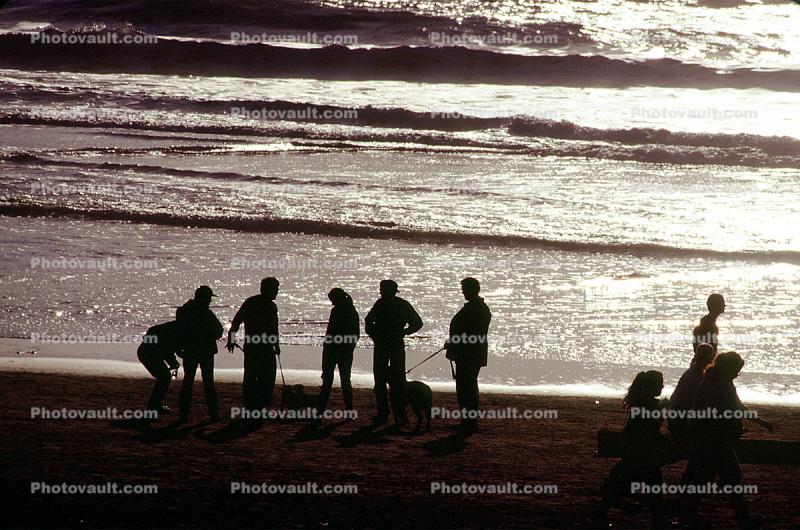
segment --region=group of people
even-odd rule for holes
[[[184,375],[179,398],[179,423],[188,420],[196,371],[200,368],[210,421],[219,421],[218,401],[214,381],[214,357],[218,351],[217,342],[224,334],[223,326],[210,307],[214,293],[209,286],[201,286],[195,291],[194,297],[177,309],[175,320],[149,328],[138,350],[138,358],[156,380],[147,408],[164,414],[170,410],[163,402],[172,377],[176,375],[179,364],[176,354],[183,358]],[[364,318],[364,329],[374,344],[373,369],[376,409],[373,424],[388,424],[390,412],[398,429],[408,425],[405,394],[406,380],[405,337],[419,331],[423,326],[423,320],[410,302],[398,296],[398,284],[392,280],[382,280],[380,284],[380,297]],[[246,299],[233,318],[227,337],[227,350],[232,353],[238,346],[244,353],[243,404],[245,409],[260,410],[271,403],[276,381],[276,371],[281,349],[276,300],[280,284],[275,277],[261,280],[260,293]],[[488,331],[492,314],[480,294],[480,284],[476,278],[467,277],[460,282],[466,303],[451,320],[448,338],[443,348],[453,364],[463,428],[473,431],[477,428],[477,412],[479,404],[478,377],[481,368],[487,365],[488,349]],[[339,373],[345,409],[353,410],[353,398],[350,378],[354,352],[360,337],[360,318],[350,295],[341,288],[334,288],[327,294],[332,306],[322,346],[322,384],[316,407],[321,412],[327,407],[336,369]],[[236,335],[244,324],[243,346],[237,344]]]
[[[703,487],[719,477],[721,484],[730,490],[728,496],[740,527],[747,528],[753,524],[740,490],[742,475],[735,449],[738,440],[744,431],[742,420],[745,416],[771,432],[773,426],[757,416],[743,414],[747,409],[738,396],[734,383],[744,365],[742,357],[734,351],[717,353],[719,332],[716,319],[725,311],[725,300],[721,294],[712,294],[707,301],[708,313],[693,330],[693,357],[690,366],[680,378],[672,396],[667,400],[658,400],[664,388],[663,373],[654,370],[638,373],[623,400],[623,405],[630,413],[623,431],[623,455],[603,484],[601,501],[594,514],[598,526],[607,527],[607,511],[631,492],[634,483],[660,487],[662,480],[661,467],[687,457],[688,462],[680,483],[693,493],[686,496],[681,512],[682,524],[692,528],[703,528],[697,518]],[[654,528],[668,527],[662,496],[658,491],[647,495]],[[664,416],[668,418],[668,435],[661,433]],[[673,414],[663,414],[669,408]]]

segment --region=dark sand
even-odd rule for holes
[[[558,409],[558,420],[483,420],[480,432],[464,440],[452,430],[455,420],[437,421],[429,434],[364,433],[374,406],[370,390],[356,390],[356,405],[362,413],[357,421],[329,428],[316,436],[300,421],[267,422],[252,433],[229,428],[230,420],[207,426],[200,382],[196,386],[194,412],[187,425],[176,429],[165,428],[174,415],[155,423],[153,431],[145,431],[135,422],[111,422],[107,420],[31,420],[30,407],[87,409],[140,408],[151,388],[151,380],[83,377],[1,372],[0,389],[6,409],[2,415],[3,527],[372,527],[513,527],[586,528],[601,482],[615,461],[595,457],[595,431],[600,428],[621,428],[625,419],[618,400],[512,395],[483,395],[483,408]],[[752,512],[768,528],[800,528],[800,468],[744,465],[744,482],[759,486],[759,494],[747,496]],[[158,495],[31,495],[30,482],[96,484],[110,481],[121,484],[157,484]],[[230,495],[230,482],[286,484],[358,484],[358,495]],[[557,484],[558,495],[431,495],[431,481],[479,484]],[[800,441],[800,409],[759,406],[759,412],[776,425],[776,435],[752,430],[747,436]],[[701,516],[716,528],[734,527],[731,509],[722,495],[705,500]],[[648,527],[649,515],[645,509],[640,513],[611,512],[611,519],[619,529]],[[218,384],[222,414],[240,402],[240,385]],[[677,482],[685,462],[663,468],[666,482]],[[454,394],[437,393],[434,405],[455,407]],[[174,383],[167,398],[170,405],[176,402],[177,387]],[[342,406],[338,387],[332,397],[332,407]]]

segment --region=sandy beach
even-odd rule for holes
[[[482,406],[487,410],[558,411],[555,419],[484,419],[479,432],[465,439],[454,431],[455,420],[435,420],[432,432],[420,433],[367,430],[374,404],[370,390],[356,389],[355,401],[361,417],[347,424],[328,419],[320,432],[297,420],[276,420],[249,427],[225,418],[219,423],[207,425],[200,384],[196,385],[193,413],[188,423],[173,429],[169,415],[147,429],[141,422],[129,420],[32,418],[32,408],[123,411],[141,409],[152,382],[144,377],[102,377],[4,371],[0,373],[2,400],[9,405],[2,417],[3,494],[7,501],[3,527],[148,527],[436,527],[507,527],[590,528],[589,514],[598,497],[598,488],[615,460],[595,457],[597,429],[622,427],[625,416],[618,399],[519,395],[483,394]],[[800,469],[743,465],[744,483],[758,485],[758,495],[747,495],[751,509],[766,528],[797,528],[800,524],[795,488],[800,480]],[[31,494],[32,484],[85,485],[110,483],[125,485],[157,485],[158,494]],[[252,485],[302,485],[310,482],[323,486],[357,485],[358,494],[231,493],[232,483]],[[758,411],[776,425],[775,435],[751,431],[746,436],[800,441],[800,409],[763,406]],[[451,485],[531,485],[547,494],[431,493],[432,483]],[[733,515],[723,495],[705,500],[701,514],[715,529],[734,526]],[[647,527],[650,518],[646,509],[639,513],[611,512],[617,528]],[[230,382],[218,383],[222,411],[240,405],[240,385]],[[434,406],[456,408],[454,393],[435,392]],[[663,468],[666,482],[677,482],[685,462]],[[178,385],[172,384],[167,402],[175,406]],[[341,408],[341,395],[335,387],[331,407]]]

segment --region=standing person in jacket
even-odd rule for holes
[[[663,421],[662,404],[657,398],[663,390],[663,376],[661,372],[651,370],[646,372],[639,372],[630,386],[622,404],[630,415],[623,430],[623,441],[622,458],[612,469],[602,487],[602,500],[593,514],[595,524],[600,528],[608,527],[607,512],[616,502],[638,490],[634,485],[660,486],[663,482],[661,468],[668,450],[668,439],[660,432]],[[653,528],[663,528],[665,523],[662,495],[651,493],[646,496],[651,510]]]
[[[272,400],[275,385],[277,368],[277,358],[280,354],[280,345],[278,325],[278,309],[275,300],[279,291],[279,281],[273,277],[261,279],[260,294],[252,296],[246,299],[234,317],[228,334],[227,349],[232,353],[235,346],[234,337],[243,322],[245,327],[244,354],[243,402],[245,409],[256,410],[266,407]]]
[[[138,359],[156,380],[147,405],[148,410],[154,410],[161,414],[169,413],[170,409],[163,402],[171,380],[171,371],[177,371],[180,365],[174,353],[181,348],[179,327],[177,321],[171,321],[151,327],[147,331],[143,340],[137,351]]]
[[[200,367],[203,383],[204,393],[210,421],[219,421],[217,394],[214,382],[214,357],[217,352],[217,340],[223,336],[223,326],[210,308],[212,297],[216,296],[210,287],[203,285],[196,289],[193,299],[188,301],[177,310],[176,320],[182,334],[184,349],[183,353],[184,377],[179,397],[180,409],[180,422],[186,422],[191,408],[193,386],[197,368]]]
[[[721,485],[734,487],[741,486],[742,473],[734,447],[744,431],[742,422],[743,412],[748,410],[739,398],[734,383],[744,365],[742,357],[734,351],[717,354],[712,366],[706,371],[706,377],[699,386],[694,397],[692,408],[699,413],[713,411],[712,417],[699,417],[689,421],[689,444],[690,456],[697,467],[690,478],[690,483],[699,486],[710,484],[718,475]],[[743,528],[755,527],[740,492],[731,492],[728,496],[735,513],[738,525]],[[701,499],[699,493],[691,496],[683,515],[684,523],[698,528],[697,513]],[[749,419],[771,432],[775,429],[770,423],[756,416]]]
[[[456,367],[455,373],[458,404],[462,415],[461,425],[463,429],[473,432],[477,430],[478,422],[479,397],[478,376],[481,368],[487,366],[488,348],[488,331],[492,315],[483,298],[479,297],[480,285],[477,279],[469,277],[461,280],[461,289],[466,302],[452,319],[449,328],[449,337],[445,344],[446,357],[455,363]]]
[[[365,318],[365,331],[374,343],[373,368],[377,414],[373,419],[375,424],[383,424],[388,422],[389,404],[387,393],[387,383],[390,387],[392,408],[396,426],[401,427],[408,424],[405,412],[406,405],[404,391],[406,382],[405,371],[405,348],[404,337],[420,330],[423,326],[423,321],[417,312],[409,302],[397,296],[398,284],[392,280],[382,280],[380,284],[380,297],[375,303]]]
[[[318,400],[318,414],[323,414],[328,402],[334,378],[334,370],[338,367],[343,397],[346,410],[353,411],[352,387],[350,379],[353,359],[353,353],[360,335],[360,318],[350,295],[340,288],[334,288],[328,293],[328,297],[333,305],[330,314],[323,343],[322,360],[322,385]]]

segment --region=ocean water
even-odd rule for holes
[[[317,344],[328,313],[327,290],[338,285],[351,292],[363,316],[376,297],[378,280],[392,276],[427,321],[422,333],[410,340],[411,358],[436,351],[461,300],[457,281],[468,274],[480,278],[493,315],[490,365],[481,380],[504,387],[623,388],[640,369],[661,368],[674,380],[691,357],[691,330],[710,292],[724,292],[729,310],[720,320],[722,348],[739,350],[747,361],[743,382],[754,395],[779,401],[799,401],[800,293],[800,63],[792,21],[800,7],[787,2],[396,2],[240,2],[195,1],[190,12],[179,2],[119,2],[95,11],[80,1],[11,1],[0,12],[0,122],[0,236],[4,257],[0,271],[0,336],[137,334],[170,316],[199,283],[208,283],[221,295],[214,310],[226,322],[263,275],[280,277],[282,334],[290,344]],[[105,33],[159,36],[154,44],[36,44],[30,35],[41,30],[87,36]],[[231,34],[305,35],[312,31],[356,40],[337,47],[305,42],[241,44]],[[152,263],[151,268],[86,268],[109,258]],[[417,374],[428,381],[447,381],[448,372],[435,362]],[[314,369],[317,358],[284,359],[290,368]],[[458,46],[432,42],[434,35],[461,39]],[[367,374],[369,359],[359,359],[355,367]],[[509,35],[528,42],[498,42]]]

